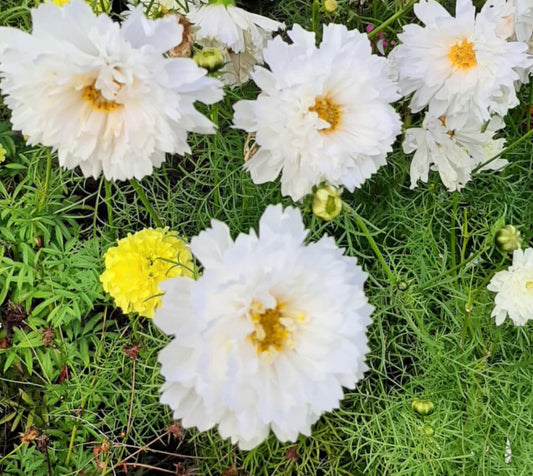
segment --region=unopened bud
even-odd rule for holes
[[[220,50],[213,48],[209,48],[201,51],[197,52],[193,55],[193,60],[201,67],[212,73],[216,71],[221,68],[224,64],[224,58],[222,53]]]
[[[320,218],[326,221],[332,220],[338,216],[342,209],[342,201],[340,197],[340,191],[332,186],[325,186],[316,191],[313,199],[312,206],[313,213]]]
[[[337,8],[338,5],[336,0],[323,0],[322,5],[325,12],[330,13],[334,12]]]
[[[428,400],[424,400],[414,399],[412,403],[412,410],[421,415],[428,415],[433,412],[434,408],[434,403]]]
[[[500,250],[507,252],[513,252],[513,251],[521,248],[522,242],[521,232],[511,225],[506,225],[499,230],[496,235],[496,243]]]
[[[4,162],[7,152],[5,148],[0,144],[0,163]]]

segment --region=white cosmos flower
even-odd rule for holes
[[[168,279],[161,286],[165,291],[161,308],[156,311],[154,323],[165,332],[176,337],[158,355],[166,382],[162,389],[161,402],[170,406],[184,427],[196,427],[202,432],[218,424],[218,431],[223,438],[229,438],[242,449],[251,449],[266,439],[271,429],[280,441],[295,441],[299,433],[310,436],[312,424],[324,413],[338,407],[343,395],[342,387],[353,388],[367,369],[364,356],[368,352],[366,330],[373,309],[368,303],[362,288],[367,276],[351,257],[344,256],[331,237],[323,237],[319,242],[303,245],[307,234],[299,210],[289,207],[284,210],[279,205],[267,207],[260,221],[258,233],[240,234],[234,242],[225,223],[213,220],[210,228],[191,240],[191,249],[203,266],[203,275],[196,281],[189,278]]]
[[[225,58],[225,64],[218,72],[221,80],[227,85],[234,87],[247,81],[251,71],[255,65],[263,63],[263,50],[268,40],[272,38],[272,33],[285,26],[284,24],[260,15],[254,14],[240,8],[236,7],[233,0],[220,0],[208,3],[199,1],[190,5],[187,17],[194,26],[194,36],[195,42],[205,48],[215,48],[221,50]]]
[[[517,68],[522,83],[529,83],[529,76],[533,70],[533,61],[530,59],[533,54],[533,1],[529,0],[488,0],[481,10],[480,15],[484,15],[488,17],[490,21],[495,21],[498,25],[496,33],[503,38],[522,42],[527,45],[530,61],[528,67],[524,68]]]
[[[80,0],[73,0],[61,8],[51,3],[45,3],[32,11],[33,33],[28,34],[13,28],[0,28],[0,73],[3,78],[0,87],[5,95],[5,103],[12,111],[12,126],[27,136],[30,144],[40,143],[58,150],[59,164],[70,169],[80,165],[84,175],[97,177],[102,170],[107,179],[143,178],[164,161],[166,152],[182,154],[190,151],[187,139],[187,131],[214,133],[214,125],[194,108],[195,100],[210,104],[222,99],[221,82],[205,76],[206,72],[189,59],[169,59],[162,56],[181,37],[182,29],[173,18],[151,21],[143,16],[141,7],[132,10],[121,26],[106,15],[95,16],[90,7]]]
[[[487,287],[489,290],[497,293],[495,297],[495,307],[491,314],[495,319],[497,325],[502,324],[506,316],[510,318],[516,326],[523,326],[529,320],[533,320],[533,248],[529,248],[525,250],[520,249],[513,251],[513,264],[506,270],[497,272],[492,279]]]
[[[507,39],[513,37],[518,41],[526,43],[530,48],[530,54],[532,51],[530,43],[533,39],[533,2],[530,0],[488,0],[482,8],[480,14],[488,16],[492,20],[499,22],[497,33],[501,36]]]
[[[402,145],[405,153],[415,153],[410,167],[411,183],[411,188],[415,188],[418,180],[428,181],[429,170],[436,170],[440,175],[442,182],[450,191],[459,190],[470,180],[472,170],[477,166],[487,161],[502,151],[505,143],[504,139],[493,139],[494,134],[504,126],[502,119],[496,116],[492,118],[483,132],[481,124],[471,118],[459,129],[452,129],[448,126],[447,119],[443,116],[437,118],[427,113],[421,128],[410,128],[405,131],[405,138]],[[489,163],[479,170],[498,170],[507,164],[507,160],[498,158]]]
[[[386,75],[387,59],[371,54],[371,46],[366,35],[340,25],[330,24],[324,27],[322,43],[318,49],[315,45],[315,35],[296,24],[288,34],[293,43],[287,44],[279,36],[270,41],[264,51],[265,60],[271,70],[257,66],[251,76],[262,91],[257,100],[238,101],[235,105],[234,123],[237,128],[256,133],[255,140],[260,149],[245,165],[255,183],[273,181],[282,171],[281,192],[297,201],[312,191],[313,186],[325,181],[334,186],[344,185],[350,191],[359,186],[381,166],[386,164],[386,154],[392,150],[392,145],[401,128],[399,116],[389,104],[399,98],[395,85]]]
[[[453,128],[461,127],[469,116],[473,115],[480,122],[488,120],[493,112],[504,117],[508,110],[519,103],[515,93],[514,83],[519,77],[515,69],[527,67],[526,45],[520,42],[509,42],[497,34],[501,23],[487,15],[476,15],[471,0],[457,0],[456,17],[452,17],[440,4],[432,0],[422,0],[413,7],[416,15],[426,26],[412,24],[405,26],[399,38],[402,42],[393,52],[393,62],[399,76],[400,92],[404,95],[414,93],[410,103],[411,111],[418,112],[429,104],[429,113],[436,118],[445,115]]]

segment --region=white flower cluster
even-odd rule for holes
[[[217,52],[221,59],[221,63],[216,65],[217,75],[224,84],[231,87],[236,87],[248,81],[250,77],[250,73],[256,64],[263,64],[263,49],[274,32],[285,27],[284,24],[263,16],[249,12],[236,6],[234,0],[190,0],[186,11],[176,0],[156,0],[153,5],[161,7],[164,11],[176,11],[185,17],[192,27],[192,36],[196,52],[200,55],[204,52]]]
[[[398,79],[400,91],[403,95],[412,94],[410,109],[416,113],[427,107],[427,114],[421,128],[408,129],[403,147],[405,152],[416,152],[411,169],[412,189],[419,179],[427,181],[429,168],[437,170],[448,190],[459,190],[469,180],[472,170],[489,159],[491,154],[497,155],[503,148],[503,140],[493,140],[494,135],[503,125],[502,117],[519,103],[514,87],[532,63],[527,54],[528,45],[522,41],[508,41],[510,37],[524,34],[516,28],[525,17],[521,16],[519,21],[506,21],[511,3],[504,0],[493,0],[485,5],[477,15],[471,0],[456,0],[456,17],[452,16],[435,0],[422,0],[413,7],[416,15],[425,25],[406,25],[399,37],[402,43],[391,52],[391,69]],[[498,169],[505,165],[505,161],[491,161],[485,168]],[[517,1],[516,12],[521,8]]]
[[[504,140],[494,136],[504,125],[503,116],[518,103],[515,87],[530,75],[532,62],[527,49],[533,32],[533,7],[530,0],[489,0],[477,16],[471,0],[457,0],[455,18],[434,0],[420,0],[414,11],[424,25],[406,25],[390,58],[374,55],[367,35],[338,24],[325,25],[319,47],[314,34],[297,25],[287,32],[290,43],[271,34],[285,25],[236,7],[233,0],[192,1],[186,13],[197,47],[221,49],[225,61],[218,73],[226,85],[234,86],[252,78],[261,90],[256,100],[239,100],[234,106],[234,126],[254,135],[257,150],[244,165],[255,183],[274,181],[281,173],[281,192],[298,202],[325,182],[321,199],[312,204],[327,219],[334,219],[343,207],[337,187],[354,191],[384,164],[401,129],[401,119],[390,103],[411,94],[410,107],[414,114],[428,108],[421,126],[406,130],[403,151],[414,154],[411,166],[411,187],[428,179],[430,169],[437,170],[448,190],[459,190],[470,180],[473,169],[499,169],[507,163],[503,158],[487,162],[503,150]],[[161,286],[166,291],[153,322],[175,338],[158,355],[166,381],[160,398],[186,426],[206,430],[218,425],[219,434],[247,450],[256,446],[272,432],[282,441],[295,441],[299,434],[310,435],[312,424],[325,412],[338,407],[344,388],[354,388],[367,369],[364,358],[368,351],[366,333],[372,310],[362,289],[368,275],[327,236],[315,243],[304,245],[308,234],[298,209],[269,206],[260,220],[259,233],[240,234],[234,241],[226,224],[213,220],[210,228],[191,240],[191,249],[204,267],[199,280],[183,276],[169,279]],[[10,27],[0,28],[0,84],[15,127],[28,137],[29,144],[41,143],[57,151],[60,165],[71,169],[79,165],[84,175],[119,180],[145,177],[163,162],[166,153],[188,153],[187,132],[212,133],[215,126],[194,108],[196,100],[211,105],[223,97],[223,82],[212,78],[190,58],[170,58],[168,53],[184,35],[184,26],[171,16],[155,20],[146,19],[140,6],[131,8],[120,25],[104,14],[96,16],[83,0],[72,0],[62,8],[47,2],[32,10],[33,28],[31,35]],[[493,315],[499,325],[507,314],[518,326],[533,318],[533,249],[515,251],[512,267],[495,275],[488,288],[498,293]],[[159,0],[166,9],[180,10],[174,0]]]
[[[272,33],[284,27],[283,24],[260,15],[254,14],[237,7],[231,0],[216,2],[199,1],[191,5],[187,17],[194,27],[194,40],[201,47],[207,49],[214,48],[222,52],[224,63],[218,72],[221,80],[227,85],[232,87],[240,85],[249,80],[251,71],[255,65],[263,63],[263,50],[268,40],[272,38]]]

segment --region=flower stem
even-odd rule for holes
[[[472,174],[478,172],[479,170],[498,158],[513,148],[533,135],[533,128],[520,137],[520,138],[513,142],[499,153],[489,159],[485,162],[480,164],[472,170]]]
[[[412,8],[412,6],[419,0],[410,0],[406,5],[397,12],[367,34],[368,38],[370,39],[378,33],[386,28],[397,19]]]
[[[149,202],[144,191],[136,179],[130,179],[130,183],[147,210],[157,227],[162,228],[163,225],[160,219],[155,210]]]
[[[47,159],[46,164],[44,184],[37,208],[37,213],[41,212],[45,204],[48,193],[50,177],[51,172],[52,160],[52,156],[49,150],[46,148],[46,153]]]
[[[363,220],[355,210],[349,205],[343,201],[342,203],[343,209],[349,211],[352,216],[366,238],[388,277],[392,284],[396,280],[395,276],[386,262],[376,243]]]
[[[20,443],[19,445],[15,447],[12,451],[7,454],[0,459],[0,464],[4,462],[6,460],[11,456],[20,450],[20,449],[24,444],[25,443]]]
[[[104,178],[105,196],[108,218],[108,223],[110,227],[113,231],[114,233],[114,225],[113,210],[111,200],[111,185],[110,181]]]

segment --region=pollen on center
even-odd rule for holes
[[[462,42],[454,44],[450,49],[448,55],[449,60],[451,61],[452,65],[461,70],[466,71],[477,65],[476,54],[474,50],[474,44],[463,38]]]
[[[309,111],[317,113],[318,117],[323,120],[329,123],[331,125],[329,127],[319,130],[319,132],[324,133],[328,133],[333,132],[336,130],[340,123],[342,113],[341,108],[338,104],[334,103],[330,98],[326,96],[327,97],[317,97],[313,106],[309,108]]]
[[[250,308],[249,314],[255,330],[248,336],[255,346],[258,354],[266,352],[279,352],[287,348],[292,347],[293,343],[291,335],[297,321],[301,322],[306,319],[302,314],[293,315],[287,311],[287,303],[281,302],[277,303],[274,308],[267,309],[259,302],[254,300]]]
[[[83,99],[87,101],[93,109],[104,112],[111,112],[124,107],[123,104],[118,103],[114,101],[106,99],[99,90],[95,88],[94,83],[82,89],[82,95]]]
[[[527,284],[525,286],[528,291],[532,291],[533,293],[533,280],[531,280],[525,283]]]

